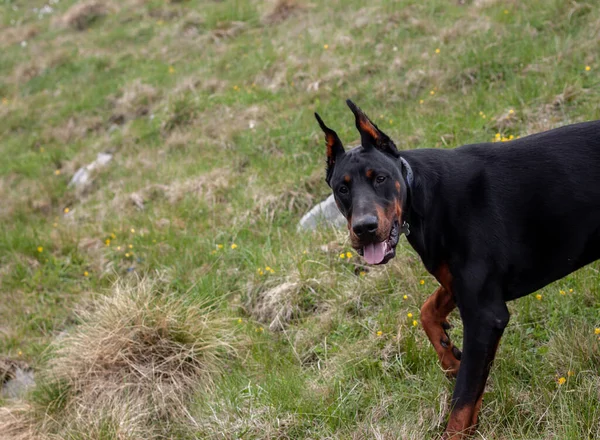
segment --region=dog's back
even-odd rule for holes
[[[468,145],[444,152],[440,155],[437,171],[439,179],[434,189],[435,197],[445,201],[441,204],[445,241],[451,249],[453,240],[472,244],[465,251],[494,262],[506,282],[506,299],[512,299],[528,294],[592,261],[600,258],[600,120],[567,126],[504,143],[488,143]],[[419,161],[419,150],[408,153],[409,160]]]

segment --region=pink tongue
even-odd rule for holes
[[[384,241],[379,243],[371,244],[364,246],[363,251],[364,258],[368,264],[378,264],[384,259],[386,246]]]

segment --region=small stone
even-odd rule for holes
[[[0,358],[0,397],[13,399],[22,397],[31,387],[35,385],[34,375],[32,370],[25,362],[6,358]]]
[[[73,176],[68,186],[73,186],[78,189],[82,189],[86,187],[91,181],[91,172],[98,168],[102,167],[109,163],[112,159],[114,155],[107,153],[98,153],[96,160],[85,166],[78,169]]]
[[[330,195],[327,199],[313,207],[308,213],[303,216],[299,223],[298,228],[299,231],[304,230],[315,230],[319,225],[330,226],[340,228],[346,224],[346,220],[337,207],[333,195]]]

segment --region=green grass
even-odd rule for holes
[[[243,347],[210,392],[199,386],[188,405],[190,426],[172,428],[177,438],[430,438],[442,431],[453,383],[445,378],[423,330],[411,323],[436,285],[404,239],[392,264],[356,276],[357,257],[340,260],[339,253],[350,249],[343,232],[296,233],[296,224],[304,212],[327,195],[322,136],[312,114],[317,110],[348,145],[356,144],[359,137],[344,100],[352,97],[401,148],[450,147],[492,139],[496,134],[520,136],[569,123],[599,118],[600,11],[591,5],[556,0],[447,2],[443,0],[311,1],[288,2],[297,6],[289,16],[270,16],[276,2],[259,0],[120,1],[82,32],[59,25],[58,20],[75,1],[62,0],[51,15],[37,16],[43,1],[0,0],[0,246],[0,355],[24,359],[42,372],[48,361],[48,346],[62,331],[75,331],[80,321],[73,311],[110,292],[114,281],[143,275],[166,280],[168,290],[193,306],[211,301],[245,336]],[[593,264],[560,281],[510,305],[512,317],[488,383],[478,436],[487,439],[591,439],[600,437],[600,342],[593,329],[600,326],[599,264]],[[294,282],[290,319],[283,331],[274,331],[255,305],[272,288],[286,281]],[[73,173],[103,150],[115,154],[112,163],[95,173],[92,185],[83,194],[67,185]],[[43,385],[30,398],[60,412],[63,393]],[[118,421],[99,414],[97,438],[119,438]],[[456,314],[453,339],[460,342],[461,328]],[[133,204],[132,195],[143,198],[143,211]],[[268,265],[275,273],[258,274]]]

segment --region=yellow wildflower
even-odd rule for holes
[[[173,66],[169,66],[168,70],[169,72],[169,74],[173,74],[175,71],[174,67]]]
[[[563,290],[559,290],[559,292],[561,295],[565,295],[567,293]]]
[[[412,324],[413,326],[417,326],[418,322],[415,320],[413,320]]]
[[[341,253],[339,256],[340,259],[342,259],[346,258],[346,254],[345,253]]]
[[[569,293],[573,293],[573,289],[571,287],[569,290]]]
[[[353,254],[351,252],[347,252],[346,254],[346,258],[350,259],[351,257],[352,259]]]
[[[130,244],[128,245],[129,249],[132,249],[134,247],[132,246],[134,245]]]
[[[59,175],[61,174],[61,171],[58,169],[57,168],[54,172],[54,174],[58,176]]]
[[[128,258],[130,255],[130,253],[126,253],[125,256],[126,257]]]
[[[514,114],[514,110],[512,109],[510,109],[508,113],[510,114]]]
[[[424,102],[424,100],[422,99],[420,99],[419,104],[423,104]]]
[[[69,213],[70,210],[67,206],[65,209],[64,207],[64,212],[65,214]]]
[[[232,242],[231,247],[232,250],[237,248],[238,246],[237,244],[233,243]]]
[[[365,276],[366,274],[366,272],[364,271],[362,271],[358,274],[361,276]]]
[[[121,246],[118,246],[117,249],[119,252],[121,250]]]
[[[438,48],[436,48],[435,51],[436,54],[438,54],[442,51]]]
[[[429,93],[431,94],[429,95],[433,95],[431,96],[435,95],[435,91],[433,90],[432,89]]]
[[[537,300],[542,300],[542,296],[541,294],[537,294],[536,297]]]
[[[570,377],[574,376],[575,372],[571,370],[570,369],[567,373],[567,376]]]
[[[408,299],[408,295],[404,294],[406,295],[403,295],[403,299],[406,300]]]
[[[18,356],[22,356],[22,352],[20,349],[18,352]]]
[[[408,318],[412,318],[413,316],[413,315],[410,311],[407,315]]]
[[[591,66],[587,65],[585,68],[585,71],[590,71],[591,70]]]
[[[562,385],[566,382],[566,378],[564,377],[560,377],[558,380],[558,384],[561,385]]]
[[[594,332],[596,336],[597,335],[600,335],[600,328],[595,328]]]
[[[328,44],[324,44],[323,47],[326,51],[329,47],[329,45]]]
[[[114,232],[113,232],[110,234],[112,239],[116,239],[116,236]]]
[[[40,245],[37,249],[38,252],[41,253],[43,252],[43,247],[41,246]]]
[[[108,246],[110,246],[111,241],[110,239],[106,239],[105,241],[105,245]]]
[[[420,285],[424,285],[425,284],[425,280],[422,279],[419,281]]]
[[[88,277],[89,276],[89,272],[88,271],[84,271],[84,277]]]
[[[237,322],[240,324],[243,322],[242,318],[239,318]]]
[[[132,234],[135,233],[135,229],[133,228],[131,228],[130,231]]]
[[[380,337],[382,336],[383,332],[380,330],[376,332],[377,336]]]

